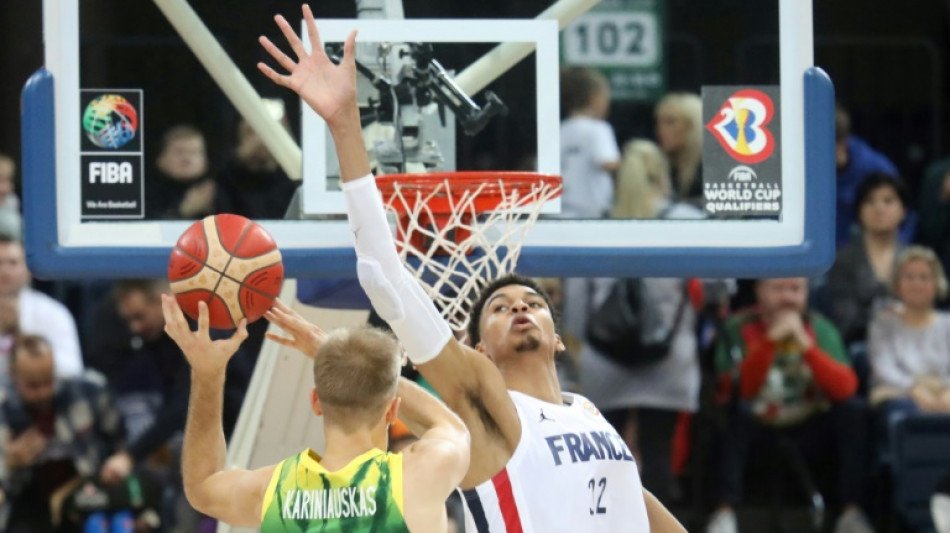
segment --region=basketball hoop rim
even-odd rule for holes
[[[560,175],[523,171],[459,171],[455,172],[401,173],[376,176],[377,186],[387,201],[399,191],[417,193],[427,197],[441,187],[446,190],[438,194],[440,200],[450,196],[457,199],[469,193],[476,193],[480,201],[477,203],[479,212],[491,210],[491,204],[499,202],[507,195],[513,194],[526,195],[538,189],[553,189],[562,187],[562,179]],[[406,206],[394,202],[391,207],[402,215]],[[434,207],[442,206],[443,202],[429,202]],[[559,190],[549,198],[560,196]]]

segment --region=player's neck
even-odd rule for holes
[[[516,391],[546,402],[557,404],[563,403],[561,389],[553,361],[544,361],[528,359],[523,359],[515,363],[501,368],[502,373],[505,380],[507,389]]]
[[[326,451],[322,458],[321,463],[327,470],[334,471],[344,467],[355,458],[372,449],[376,448],[385,451],[388,445],[386,426],[382,425],[369,429],[351,432],[346,432],[337,426],[325,423]]]

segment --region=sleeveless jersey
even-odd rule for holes
[[[277,465],[264,497],[262,508],[261,533],[327,533],[370,532],[375,533],[408,532],[403,516],[403,487],[402,456],[373,449],[355,458],[340,470],[329,472],[320,463],[320,457],[309,448],[297,455],[286,459]]]
[[[515,391],[509,391],[520,418],[522,430],[520,441],[505,468],[492,478],[473,489],[462,491],[465,507],[466,533],[494,533],[623,532],[650,533],[639,474],[633,456],[619,435],[590,401],[582,396],[564,393],[565,405],[552,404]]]

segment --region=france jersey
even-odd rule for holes
[[[564,393],[564,404],[552,404],[515,391],[509,391],[521,421],[522,434],[514,453],[504,468],[491,479],[472,489],[462,491],[467,533],[650,532],[638,470],[632,454],[619,435],[590,401],[580,395]]]

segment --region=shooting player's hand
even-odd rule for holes
[[[295,92],[302,98],[326,121],[331,124],[346,112],[356,108],[356,84],[355,47],[356,31],[351,32],[344,45],[342,59],[339,65],[334,65],[325,52],[310,8],[305,3],[302,9],[311,46],[311,53],[306,51],[300,38],[282,15],[275,16],[275,20],[296,56],[296,61],[284,53],[266,37],[261,36],[258,41],[288,74],[279,74],[264,62],[258,63],[258,69],[274,82]]]
[[[165,320],[165,331],[179,346],[195,373],[210,374],[223,371],[234,354],[248,335],[246,327],[247,319],[242,319],[231,338],[223,340],[210,340],[210,319],[207,305],[204,301],[199,302],[198,330],[192,331],[184,315],[175,298],[167,294],[162,294],[163,313]]]

